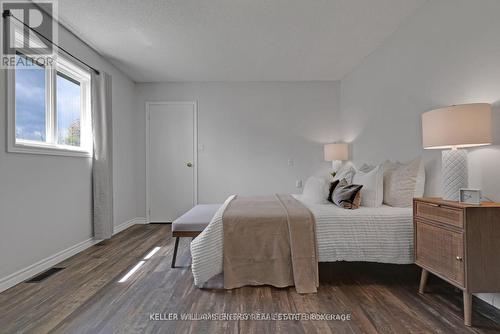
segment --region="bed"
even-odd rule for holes
[[[316,234],[319,262],[352,261],[362,261],[401,264],[413,263],[413,238],[412,209],[383,206],[375,208],[369,207],[361,207],[355,210],[349,210],[337,207],[331,204],[310,204],[303,202],[312,212],[316,221]],[[235,196],[230,196],[219,209],[205,230],[191,243],[192,271],[196,287],[202,287],[209,279],[223,272],[223,232],[222,215],[226,207]],[[300,201],[300,195],[293,195]]]

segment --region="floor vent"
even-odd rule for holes
[[[53,267],[42,273],[26,281],[26,283],[39,283],[58,272],[66,268],[58,267]]]

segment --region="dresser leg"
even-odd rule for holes
[[[472,294],[465,291],[463,293],[464,313],[464,324],[467,326],[471,326],[472,310]]]
[[[419,293],[421,294],[425,293],[424,292],[428,277],[428,271],[424,269],[422,269],[420,282],[419,289]]]

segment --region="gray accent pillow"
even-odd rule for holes
[[[343,178],[344,179],[334,180],[334,181],[330,183],[329,192],[329,194],[327,200],[332,203],[334,203],[332,197],[335,189],[339,186],[344,186],[348,185],[348,184],[347,180]]]
[[[360,190],[362,189],[363,185],[357,185],[353,184],[349,185],[342,185],[339,183],[333,192],[332,199],[333,203],[340,207],[348,209],[356,209],[360,206],[361,198],[361,194]]]

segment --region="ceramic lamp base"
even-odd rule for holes
[[[453,149],[453,150],[442,151],[442,196],[444,200],[459,201],[459,192],[460,188],[467,188],[468,183],[467,152],[464,150]]]
[[[338,172],[342,166],[342,161],[337,160],[333,160],[332,163],[332,169],[334,172]]]

